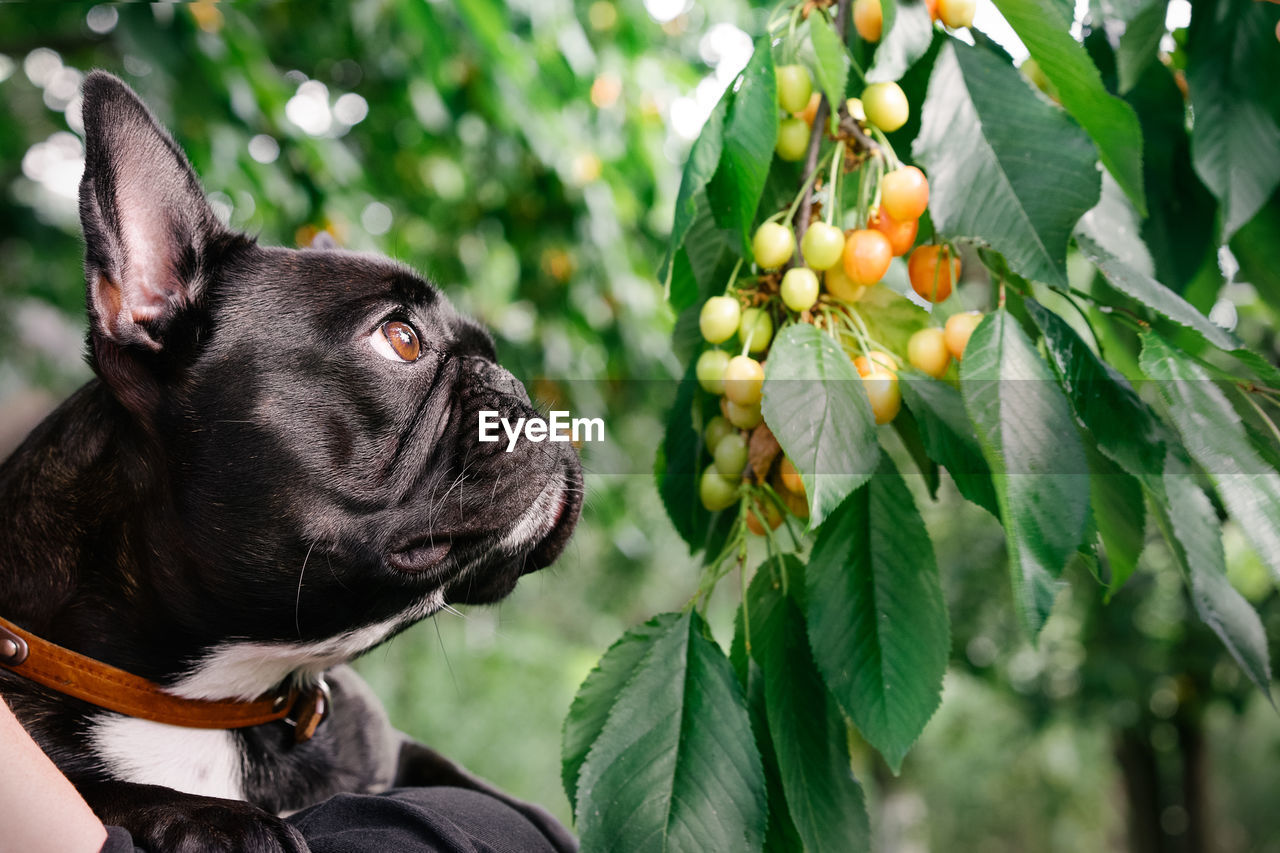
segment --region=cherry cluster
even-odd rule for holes
[[[781,112],[775,155],[783,161],[807,161],[809,171],[792,206],[769,217],[757,228],[750,243],[754,262],[744,275],[741,261],[722,295],[710,297],[700,310],[700,330],[707,346],[696,361],[696,378],[703,389],[721,398],[721,413],[705,428],[705,444],[712,460],[700,479],[700,498],[708,511],[726,509],[755,489],[747,521],[753,532],[781,524],[783,510],[806,518],[803,483],[791,462],[780,454],[761,413],[766,360],[776,328],[798,322],[809,323],[832,336],[849,355],[861,380],[876,424],[887,424],[898,415],[902,400],[897,378],[904,360],[923,373],[939,379],[962,357],[969,338],[983,316],[978,312],[954,313],[943,326],[929,325],[912,334],[902,355],[875,341],[868,329],[863,299],[886,275],[895,257],[907,256],[907,273],[913,291],[932,304],[948,299],[961,276],[961,260],[951,246],[934,242],[919,244],[920,220],[929,207],[929,181],[920,168],[900,162],[886,135],[900,129],[911,115],[907,96],[896,82],[866,84],[860,96],[842,103],[829,127],[824,118],[827,108],[807,66],[793,62],[776,67],[778,105]],[[880,0],[858,0],[854,7],[855,26],[864,40],[880,39]],[[929,9],[948,26],[967,26],[972,19],[973,0],[940,0]],[[817,155],[826,144],[830,161],[829,177]]]

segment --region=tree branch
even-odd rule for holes
[[[810,138],[806,153],[803,175],[807,178],[818,168],[818,157],[828,118],[832,107],[825,94],[820,94],[820,100],[814,119]],[[797,263],[802,265],[804,261],[800,244],[809,226],[812,213],[815,179],[805,193],[799,208],[794,224],[797,242],[796,257]],[[838,0],[835,21],[835,28],[842,44],[847,43],[847,29],[851,0]],[[856,132],[861,135],[860,129]]]

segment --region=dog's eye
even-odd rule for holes
[[[393,320],[383,323],[370,338],[373,347],[382,356],[391,360],[405,362],[413,362],[420,356],[421,345],[416,331],[408,323]]]

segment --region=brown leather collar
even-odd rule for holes
[[[51,689],[118,713],[162,723],[193,728],[226,729],[249,727],[282,720],[294,726],[296,742],[308,741],[328,712],[331,702],[328,688],[323,678],[307,690],[292,687],[250,701],[231,700],[219,701],[183,698],[166,692],[157,684],[44,640],[0,617],[0,666]]]

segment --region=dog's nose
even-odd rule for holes
[[[513,397],[525,405],[532,407],[531,400],[525,387],[514,375],[487,359],[471,355],[467,360],[469,369],[475,378],[491,390],[503,395]]]

